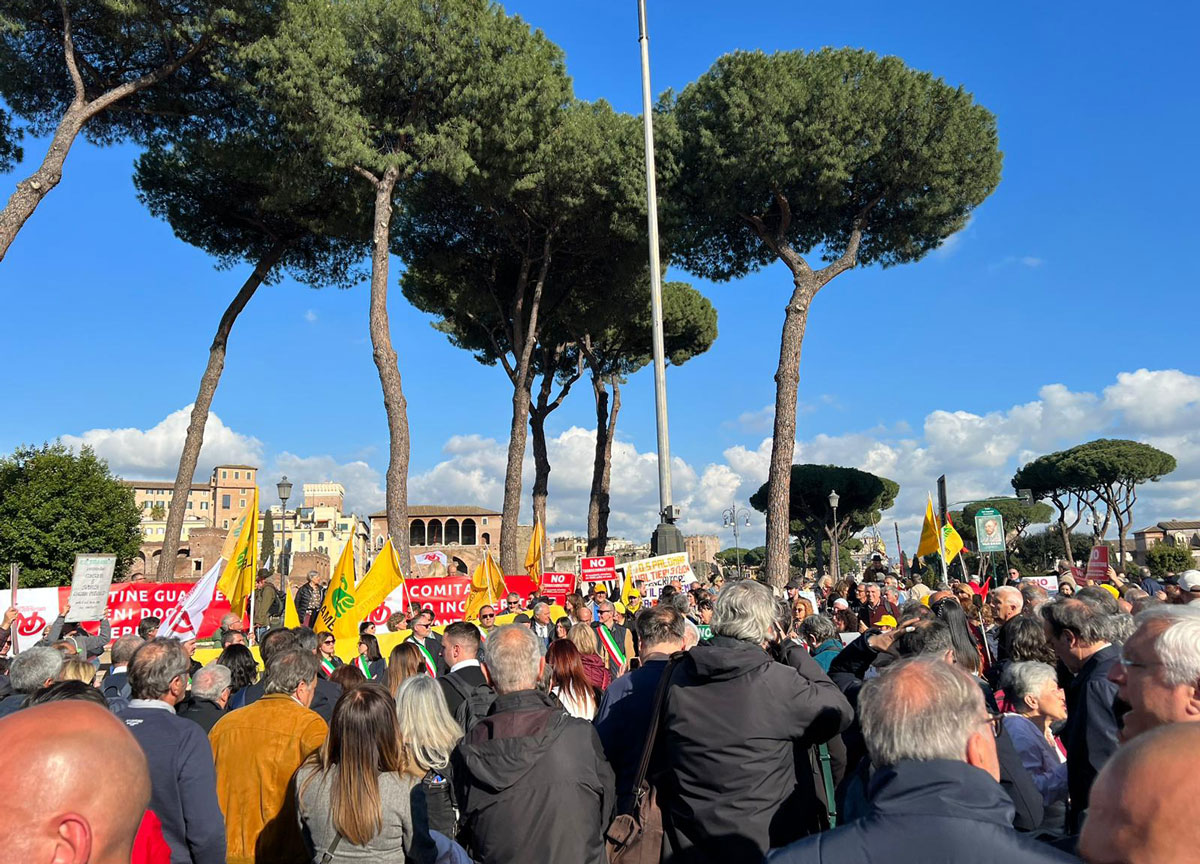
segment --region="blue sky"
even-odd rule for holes
[[[1200,126],[1191,40],[1200,22],[1191,5],[1128,6],[1014,3],[988,8],[945,3],[776,6],[768,17],[734,4],[650,0],[653,89],[682,89],[725,51],[855,46],[890,54],[963,86],[997,115],[1005,159],[1003,181],[964,231],[921,263],[845,273],[813,304],[801,369],[798,461],[830,461],[878,470],[904,487],[894,517],[912,546],[925,493],[944,471],[953,497],[1007,493],[1007,477],[1029,456],[1103,435],[1139,437],[1176,453],[1181,469],[1145,496],[1135,521],[1200,515],[1200,373],[1189,329],[1195,316],[1198,177],[1189,156]],[[31,218],[0,268],[7,326],[0,344],[0,449],[59,436],[93,443],[126,477],[170,477],[214,325],[249,268],[221,271],[140,207],[130,180],[134,147],[98,149],[80,142],[70,155],[62,183]],[[298,481],[342,480],[354,505],[364,511],[380,505],[387,431],[367,334],[367,288],[316,291],[286,282],[261,289],[236,326],[202,464],[246,458]],[[668,374],[677,488],[689,531],[715,530],[723,507],[745,500],[763,480],[778,341],[789,277],[780,264],[737,282],[715,285],[690,278],[718,307],[720,336],[711,352]],[[504,374],[454,349],[392,288],[391,320],[413,426],[412,502],[499,504],[510,395]],[[563,47],[578,96],[636,113],[640,102],[635,3],[522,1],[507,4]],[[652,530],[655,505],[653,399],[647,371],[626,386],[614,475],[614,533],[640,537]],[[584,525],[592,413],[586,388],[552,417],[551,532],[577,531]],[[41,158],[45,141],[29,140],[26,164],[0,179],[3,194]],[[762,518],[754,517],[748,540],[760,543]]]

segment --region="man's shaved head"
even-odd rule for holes
[[[0,720],[0,777],[22,794],[9,796],[0,810],[0,837],[5,838],[6,859],[34,863],[53,861],[98,864],[128,863],[133,841],[150,798],[150,784],[147,763],[140,746],[117,718],[99,706],[85,701],[62,701],[27,708]]]
[[[1196,772],[1193,754],[1200,751],[1200,723],[1175,723],[1145,733],[1120,748],[1099,774],[1091,792],[1088,811],[1080,842],[1080,854],[1088,864],[1184,864],[1195,860],[1200,844],[1200,822],[1184,817],[1200,795],[1200,773]]]

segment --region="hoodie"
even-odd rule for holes
[[[479,864],[519,861],[574,862],[581,864],[603,864],[607,861],[602,837],[614,813],[614,777],[602,751],[598,736],[589,722],[569,716],[553,698],[536,690],[498,695],[488,715],[469,731],[453,752],[453,777],[461,815],[459,839]]]

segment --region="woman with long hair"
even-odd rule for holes
[[[373,635],[368,633],[360,633],[358,647],[358,654],[354,663],[368,680],[382,681],[387,671],[386,664],[380,651],[377,638]]]
[[[595,690],[586,677],[581,654],[573,642],[569,639],[556,641],[550,645],[546,659],[547,667],[550,672],[549,691],[558,698],[564,708],[571,716],[589,721],[594,720],[598,704],[598,698]]]
[[[425,675],[416,674],[402,681],[396,695],[396,711],[401,739],[410,764],[423,773],[421,784],[426,797],[429,828],[452,838],[457,834],[457,805],[454,797],[450,755],[465,733],[450,714],[442,687],[436,680]]]
[[[225,647],[217,658],[215,662],[229,669],[231,674],[230,692],[231,696],[257,680],[258,676],[258,665],[248,647],[241,644],[232,644]]]
[[[336,655],[336,640],[332,633],[326,632],[318,635],[318,649],[319,673],[321,677],[331,680],[335,671],[344,665],[343,661]]]
[[[595,632],[591,626],[583,623],[572,625],[569,635],[569,639],[579,651],[585,676],[590,685],[600,691],[606,690],[611,682],[612,677],[603,658],[599,654],[599,647]]]
[[[567,617],[561,617],[555,623],[555,627],[552,641],[569,638],[570,629],[573,625],[572,620]]]
[[[943,598],[930,606],[934,616],[948,624],[953,645],[955,663],[972,675],[980,674],[982,662],[981,648],[973,633],[967,616],[960,602],[951,598]]]
[[[387,684],[389,691],[395,696],[403,681],[411,677],[421,675],[427,670],[419,647],[413,642],[405,641],[395,646],[390,655],[388,663]]]
[[[318,751],[309,756],[295,774],[297,805],[304,835],[312,860],[370,862],[433,861],[437,854],[424,819],[415,819],[410,804],[419,775],[410,770],[401,741],[394,700],[384,687],[371,681],[344,692],[335,706],[327,738]]]

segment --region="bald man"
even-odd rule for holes
[[[7,795],[0,811],[0,837],[4,838],[4,859],[29,864],[128,864],[135,835],[149,801],[150,783],[147,764],[140,747],[118,719],[105,709],[89,702],[73,700],[32,706],[0,721],[0,774],[7,788],[21,793]]]
[[[1187,817],[1200,794],[1200,777],[1193,754],[1200,752],[1200,724],[1176,723],[1148,731],[1120,748],[1099,774],[1091,792],[1089,808],[1082,832],[1079,849],[1081,857],[1089,864],[1188,864],[1197,860],[1197,851],[1200,847],[1200,821]]]

